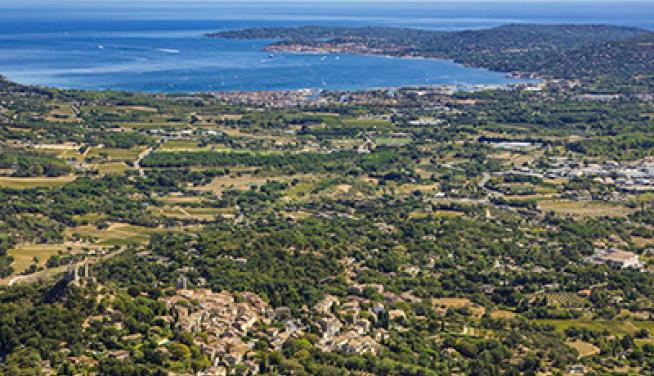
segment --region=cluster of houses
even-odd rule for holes
[[[496,85],[492,84],[470,85],[428,85],[412,87],[394,88],[384,88],[355,91],[305,89],[285,91],[226,92],[219,92],[211,93],[215,100],[225,102],[252,106],[274,108],[289,108],[307,105],[325,106],[349,104],[360,105],[383,105],[387,106],[402,105],[410,105],[428,109],[441,108],[445,105],[467,105],[474,104],[476,100],[456,98],[452,96],[458,91],[479,91],[500,89],[511,90],[540,91],[545,87],[545,82],[530,82],[511,85]]]
[[[266,303],[255,294],[247,292],[241,292],[237,298],[234,294],[227,292],[221,292],[215,293],[208,289],[191,290],[187,289],[179,289],[175,295],[164,298],[167,307],[175,312],[177,325],[182,331],[194,333],[206,333],[206,336],[198,337],[201,343],[202,350],[206,353],[212,362],[212,367],[206,371],[206,375],[226,375],[228,368],[240,364],[248,368],[251,374],[257,373],[259,368],[258,363],[249,358],[254,344],[243,340],[259,321],[266,320],[270,311]]]
[[[265,91],[243,92],[216,92],[212,94],[217,100],[229,103],[235,103],[259,107],[284,108],[295,107],[308,104],[311,100],[315,98],[317,91],[310,89],[300,89],[302,90],[282,91]]]
[[[374,355],[378,352],[379,345],[377,341],[369,335],[371,328],[371,321],[360,316],[361,310],[360,302],[356,300],[352,300],[347,302],[342,305],[337,297],[328,294],[323,300],[316,304],[314,311],[323,317],[318,320],[318,325],[320,329],[322,336],[317,346],[323,351],[332,352],[341,352],[347,354],[360,354],[369,353]],[[338,316],[347,316],[352,318],[350,323],[344,323]]]
[[[603,183],[617,186],[619,189],[627,191],[643,191],[654,190],[654,157],[647,157],[641,160],[632,162],[620,163],[613,161],[608,161],[600,163],[581,164],[564,159],[554,160],[556,163],[554,167],[548,170],[545,175],[552,178],[561,177],[570,177],[581,176],[592,177],[597,181]]]
[[[196,337],[202,349],[212,362],[212,366],[203,372],[203,375],[225,375],[236,365],[244,366],[249,374],[259,373],[259,362],[255,361],[253,349],[257,338],[265,338],[273,349],[280,350],[289,337],[302,335],[305,328],[299,320],[292,320],[290,310],[286,307],[279,307],[273,310],[260,298],[252,293],[242,292],[237,295],[229,292],[214,292],[208,289],[188,290],[185,281],[180,281],[176,295],[163,298],[166,305],[174,314],[169,317],[181,331],[193,333],[203,333]],[[368,299],[349,295],[347,301],[341,302],[336,296],[328,295],[312,309],[318,315],[315,323],[322,335],[317,346],[324,351],[335,351],[347,354],[377,354],[380,342],[386,333],[384,329],[372,329],[372,323],[377,320],[377,315],[384,311],[383,305],[363,308]],[[388,313],[392,319],[404,318],[404,311],[396,310]],[[283,323],[281,328],[274,323]]]
[[[520,175],[554,179],[560,178],[588,177],[600,183],[614,186],[623,191],[634,192],[654,191],[654,157],[647,157],[641,160],[628,162],[607,161],[600,163],[583,163],[575,160],[562,157],[550,157],[546,168],[537,168],[526,166],[515,167],[510,171],[495,173],[495,175]],[[502,142],[494,145],[499,148],[511,150],[516,150],[534,147],[532,143],[514,142]]]

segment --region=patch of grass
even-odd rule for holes
[[[73,219],[79,222],[84,222],[95,223],[100,221],[106,217],[106,215],[98,213],[86,213],[88,214],[80,215],[75,215],[74,214]]]
[[[96,165],[97,171],[98,169],[99,174],[103,175],[112,174],[123,174],[130,168],[123,162],[109,162],[107,163],[101,163]]]
[[[204,146],[198,146],[198,141],[188,140],[168,140],[157,150],[162,151],[206,151],[210,150],[210,147]]]
[[[34,257],[38,257],[40,259],[38,265],[43,267],[50,256],[55,255],[66,248],[62,246],[45,244],[47,245],[38,245],[22,246],[8,251],[8,255],[12,256],[14,259],[12,266],[17,274],[18,274],[26,270],[33,262]]]
[[[576,341],[566,343],[569,347],[574,348],[579,354],[580,358],[594,355],[599,353],[600,349],[592,344],[579,340],[574,340]]]
[[[597,201],[583,201],[561,200],[543,200],[538,203],[538,206],[541,211],[547,212],[551,211],[559,215],[568,216],[579,218],[588,217],[625,217],[634,211],[626,206],[607,202]]]
[[[115,223],[104,229],[99,229],[95,226],[91,225],[80,226],[66,230],[68,236],[75,234],[85,237],[90,237],[96,239],[98,245],[113,246],[113,245],[146,244],[152,234],[157,231],[157,229],[120,223]]]
[[[654,238],[649,238],[634,236],[632,236],[631,239],[637,247],[646,247],[652,245],[654,245]]]
[[[245,190],[249,189],[253,185],[262,185],[269,181],[289,182],[296,178],[301,179],[307,175],[297,175],[289,176],[291,175],[273,176],[257,176],[250,174],[241,174],[240,176],[236,174],[232,174],[214,178],[211,183],[194,189],[201,191],[209,191],[219,195],[226,190],[230,189]]]
[[[203,221],[209,221],[214,219],[217,215],[232,214],[233,209],[229,208],[198,207],[171,206],[165,206],[161,208],[152,208],[152,211],[157,212],[166,217],[180,219],[191,219]]]
[[[408,183],[402,184],[396,186],[395,193],[405,195],[411,194],[415,191],[419,191],[425,194],[438,192],[440,189],[440,184],[436,183],[428,184],[423,184]]]
[[[374,140],[376,144],[384,146],[404,146],[412,142],[413,141],[409,138],[401,138],[383,137],[379,137]]]
[[[15,271],[14,274],[19,274],[27,269],[32,264],[35,257],[38,257],[39,260],[37,264],[39,266],[44,267],[49,257],[61,253],[65,254],[80,251],[82,247],[78,245],[73,246],[64,244],[31,244],[29,245],[22,245],[8,251],[8,254],[14,258],[12,265]]]
[[[513,312],[505,310],[493,310],[490,315],[494,319],[511,319],[515,317],[515,315]]]
[[[125,110],[129,112],[136,111],[138,112],[155,113],[159,111],[156,108],[147,106],[135,105],[121,105],[116,107],[117,110]]]
[[[137,159],[140,153],[147,149],[144,147],[138,147],[129,149],[113,148],[104,148],[92,147],[86,155],[87,157],[92,158],[105,157],[110,160],[115,161],[133,161]]]
[[[26,178],[18,177],[0,177],[0,187],[15,189],[49,188],[58,187],[75,180],[77,176],[71,175],[56,177],[30,177]]]
[[[188,123],[184,122],[122,122],[120,123],[115,123],[115,125],[123,128],[139,130],[164,129],[169,128],[180,129],[188,127]]]
[[[473,316],[481,317],[485,313],[485,308],[476,304],[471,302],[469,298],[432,298],[432,304],[435,308],[443,313],[447,311],[447,309],[452,308],[467,308]]]
[[[645,328],[652,333],[654,326],[654,321],[624,320],[600,320],[578,319],[565,320],[547,319],[539,319],[533,321],[539,324],[543,324],[552,325],[557,331],[564,332],[567,328],[572,327],[583,328],[600,332],[606,330],[612,335],[623,335],[628,334],[633,335],[637,330]]]
[[[350,127],[365,128],[387,128],[392,127],[393,124],[389,121],[380,119],[370,119],[361,118],[357,119],[342,119],[343,124]]]
[[[71,159],[80,160],[83,156],[79,151],[78,149],[72,149],[68,150],[64,150],[58,154],[58,158],[63,159]]]
[[[175,203],[198,203],[202,202],[205,198],[204,197],[194,196],[187,196],[173,195],[169,195],[171,196],[166,196],[158,198],[158,200],[164,203],[174,204]]]

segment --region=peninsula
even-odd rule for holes
[[[535,76],[574,79],[595,77],[601,75],[628,77],[652,71],[654,59],[654,33],[638,28],[604,25],[556,25],[511,24],[489,29],[444,32],[403,28],[369,27],[352,28],[340,27],[308,26],[289,28],[269,27],[207,33],[208,37],[239,39],[274,39],[265,49],[272,52],[373,54],[400,57],[415,57],[449,59],[461,64],[524,76]]]

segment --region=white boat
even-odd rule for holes
[[[157,49],[159,52],[171,54],[179,54],[180,52],[180,50],[171,48],[161,48]]]

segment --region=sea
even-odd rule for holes
[[[501,85],[519,82],[501,73],[461,66],[450,61],[429,59],[407,59],[376,56],[268,53],[261,50],[269,40],[232,40],[204,37],[207,32],[255,27],[316,25],[337,26],[384,26],[418,28],[433,30],[456,30],[488,28],[511,23],[574,24],[610,24],[640,27],[654,30],[654,1],[490,1],[424,2],[324,1],[307,2],[196,0],[183,1],[155,0],[0,0],[0,74],[20,83],[62,88],[165,92],[243,91],[313,89],[359,90],[372,88],[429,85],[457,85],[464,88],[476,85]]]

